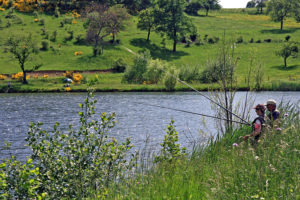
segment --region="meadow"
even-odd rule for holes
[[[236,70],[236,74],[239,88],[242,89],[246,87],[245,79],[252,59],[254,67],[259,67],[264,74],[263,79],[264,89],[272,89],[272,82],[278,80],[298,85],[297,81],[300,77],[300,58],[288,58],[288,69],[284,68],[283,58],[276,56],[275,51],[280,49],[285,41],[286,36],[290,36],[290,41],[300,42],[300,25],[291,18],[287,19],[284,24],[284,30],[280,32],[280,24],[271,21],[268,15],[255,15],[252,9],[222,9],[218,11],[212,11],[206,18],[201,11],[198,16],[190,16],[198,30],[198,42],[189,44],[179,42],[176,53],[171,52],[173,42],[152,31],[149,42],[146,41],[147,32],[136,29],[137,16],[132,16],[126,25],[126,29],[120,32],[117,36],[121,44],[109,44],[110,37],[106,38],[107,42],[102,55],[93,58],[92,47],[81,41],[85,38],[86,31],[83,26],[83,18],[72,18],[72,13],[67,13],[57,18],[53,16],[44,14],[34,15],[15,12],[17,20],[4,18],[8,11],[0,11],[1,26],[0,33],[0,46],[1,50],[0,61],[0,74],[11,74],[21,71],[17,61],[7,52],[5,43],[9,35],[18,35],[31,33],[38,46],[42,47],[42,41],[48,41],[48,50],[41,51],[30,60],[26,65],[31,66],[35,63],[43,64],[39,70],[78,70],[82,71],[91,70],[111,69],[116,60],[120,58],[128,65],[132,65],[134,54],[128,51],[138,52],[144,49],[148,49],[153,59],[159,59],[178,68],[189,68],[194,67],[204,69],[208,61],[215,59],[225,34],[225,40],[234,43],[235,55],[238,60]],[[104,79],[110,79],[115,86],[107,85],[109,90],[118,90],[135,88],[137,90],[144,86],[148,91],[158,87],[160,91],[164,84],[139,86],[121,83],[119,74],[103,74]],[[57,38],[55,42],[49,40],[54,31],[57,31]],[[207,88],[206,84],[195,83],[195,87],[200,89]],[[60,22],[71,18],[71,22],[61,27]],[[73,33],[73,38],[69,41],[64,41],[69,35],[68,31]],[[38,85],[40,81],[30,80],[33,85]],[[42,85],[40,90],[47,91],[46,85]],[[0,84],[3,88],[7,83],[0,80]],[[209,39],[217,40],[218,42],[209,43]],[[98,86],[100,91],[107,86]],[[177,85],[177,90],[185,87]],[[76,52],[83,52],[78,56]],[[56,86],[61,89],[61,84]]]

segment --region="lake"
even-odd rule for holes
[[[144,103],[157,105],[209,115],[214,115],[213,106],[206,98],[194,92],[158,93],[137,93],[96,93],[95,97],[98,101],[96,105],[96,113],[98,116],[102,112],[110,113],[115,112],[117,121],[116,127],[111,131],[111,135],[122,141],[129,136],[136,149],[143,148],[146,140],[157,149],[162,141],[165,134],[165,130],[171,119],[175,120],[176,129],[179,133],[179,142],[186,147],[190,147],[196,141],[203,141],[210,136],[214,136],[217,132],[214,126],[215,124],[213,119],[176,111],[144,105],[138,103]],[[83,103],[86,93],[38,93],[36,94],[0,94],[0,135],[1,141],[0,148],[3,148],[3,142],[6,141],[12,143],[12,147],[11,152],[17,155],[19,158],[24,159],[30,152],[29,148],[25,146],[25,140],[30,121],[37,122],[39,121],[44,123],[43,127],[47,130],[51,130],[55,122],[60,122],[62,129],[66,130],[69,124],[71,124],[78,128],[79,117],[77,113],[80,111],[78,104]],[[300,92],[251,92],[250,94],[254,99],[254,104],[261,103],[265,103],[270,97],[278,101],[299,103],[300,99]],[[235,106],[244,99],[246,92],[237,92]],[[9,152],[1,150],[0,153],[0,158],[6,157]],[[250,120],[255,116],[254,110],[252,110]],[[204,96],[209,94],[207,92],[203,92]],[[203,122],[205,119],[205,127]],[[254,105],[250,102],[251,106]],[[200,130],[206,134],[203,134]]]

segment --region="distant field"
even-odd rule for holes
[[[92,55],[92,46],[78,45],[74,44],[75,38],[79,35],[85,36],[85,31],[83,27],[83,22],[79,19],[76,20],[77,24],[71,24],[61,28],[60,23],[65,16],[58,18],[47,15],[40,15],[39,19],[45,19],[45,28],[50,37],[53,31],[57,30],[58,34],[56,42],[50,42],[50,45],[58,52],[54,53],[50,48],[48,51],[41,51],[35,58],[33,62],[44,63],[40,70],[82,70],[105,69],[110,68],[116,59],[121,58],[130,65],[134,56],[123,47],[129,48],[135,52],[144,49],[149,49],[153,58],[158,58],[167,61],[171,64],[179,67],[183,65],[187,66],[192,66],[196,65],[203,68],[208,60],[214,59],[218,52],[220,42],[223,37],[225,31],[226,36],[226,40],[236,41],[238,37],[243,37],[243,43],[236,45],[236,55],[240,58],[236,69],[239,82],[242,84],[250,62],[250,55],[254,54],[257,62],[262,64],[265,74],[264,81],[268,82],[279,79],[283,80],[300,79],[300,57],[295,59],[289,58],[288,63],[289,68],[286,71],[283,67],[283,59],[275,55],[275,51],[281,46],[287,35],[291,36],[290,40],[300,42],[300,24],[295,22],[292,18],[287,19],[284,24],[284,29],[281,33],[279,23],[271,22],[268,16],[251,14],[251,10],[239,9],[224,9],[219,11],[210,12],[208,18],[201,15],[191,17],[197,28],[202,42],[206,34],[207,38],[212,37],[217,37],[221,39],[217,44],[209,44],[205,42],[199,46],[192,44],[188,47],[182,43],[178,45],[176,54],[171,52],[172,42],[167,39],[165,48],[162,47],[162,40],[161,35],[153,32],[150,37],[150,43],[146,43],[146,38],[147,32],[136,29],[137,17],[132,17],[128,23],[127,28],[116,37],[121,40],[121,45],[107,45],[104,50],[104,54],[95,58]],[[22,20],[23,24],[16,24],[11,19],[11,26],[6,29],[7,19],[4,17],[7,11],[0,11],[0,17],[1,21],[0,38],[1,51],[0,58],[0,73],[10,74],[20,71],[18,64],[9,53],[5,53],[5,42],[9,35],[16,35],[26,33],[32,33],[39,46],[42,40],[41,32],[42,26],[37,22],[34,21],[35,17],[29,14],[16,13]],[[74,30],[74,40],[64,43],[63,39],[67,34],[66,29]],[[73,54],[77,51],[82,51],[84,55],[78,56]],[[271,39],[271,43],[264,42],[265,39]],[[253,37],[254,43],[248,43]],[[256,43],[259,39],[262,43]]]

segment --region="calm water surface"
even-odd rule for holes
[[[145,143],[146,138],[148,138],[148,142],[154,145],[158,145],[162,142],[165,132],[164,130],[171,119],[175,120],[176,129],[179,133],[179,137],[180,143],[184,146],[191,146],[191,143],[203,137],[199,132],[200,129],[205,131],[209,135],[215,134],[214,121],[208,118],[205,119],[207,127],[202,124],[203,118],[199,116],[153,107],[137,104],[135,102],[147,103],[195,112],[211,115],[213,115],[210,102],[206,99],[198,94],[189,92],[179,92],[175,93],[96,93],[95,98],[99,101],[96,105],[96,113],[106,112],[109,113],[115,112],[117,115],[117,123],[111,134],[123,142],[126,137],[130,137],[136,149],[142,148]],[[64,130],[69,124],[78,125],[79,118],[77,114],[79,110],[78,104],[83,102],[86,96],[84,93],[74,93],[52,94],[0,94],[0,148],[3,148],[3,141],[7,141],[12,143],[12,152],[22,159],[30,153],[29,148],[24,146],[26,144],[25,139],[29,123],[39,121],[44,123],[43,128],[47,130],[51,130],[55,122],[59,122]],[[294,103],[299,103],[300,99],[300,92],[262,92],[260,93],[250,93],[255,99],[255,103],[264,103],[267,99],[272,98],[279,102],[282,100],[285,102],[290,101]],[[245,97],[246,92],[238,92],[236,96],[237,102]],[[8,151],[0,151],[0,158],[7,156]],[[255,115],[254,110],[250,114]],[[208,95],[205,91],[203,94]]]

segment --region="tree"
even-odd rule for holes
[[[126,10],[118,5],[110,8],[108,6],[100,4],[93,3],[85,9],[85,15],[87,19],[86,25],[88,29],[87,31],[86,40],[93,44],[93,55],[96,56],[103,53],[104,38],[108,36],[112,33],[114,39],[116,34],[121,30],[125,28],[124,24],[124,20],[128,18]]]
[[[151,30],[153,30],[155,26],[154,9],[152,8],[148,8],[146,9],[141,11],[139,15],[139,20],[137,24],[137,28],[148,31],[147,40],[148,41],[149,41]]]
[[[187,33],[191,31],[194,26],[189,18],[185,15],[184,11],[185,7],[185,0],[159,0],[161,1],[157,1],[157,11],[155,15],[155,22],[157,23],[157,27],[156,30],[164,34],[166,34],[169,39],[173,40],[173,52],[176,52],[176,46],[179,39],[179,37],[181,37]]]
[[[257,11],[259,14],[259,11],[262,15],[263,11],[263,7],[266,7],[266,3],[265,5],[266,0],[254,0],[255,4],[255,6],[257,7]]]
[[[18,60],[20,67],[23,73],[23,84],[28,84],[26,76],[26,73],[29,72],[36,70],[42,66],[41,64],[36,65],[34,66],[30,69],[26,69],[25,64],[30,58],[32,55],[38,52],[38,50],[32,38],[31,34],[27,35],[29,36],[15,36],[9,37],[6,43],[10,53],[12,53],[14,57]]]
[[[202,5],[200,1],[198,0],[194,1],[189,2],[185,9],[185,12],[190,15],[194,15],[194,16],[198,15],[198,11],[202,8]]]
[[[250,1],[248,2],[247,3],[246,8],[254,8],[256,4],[255,3],[254,1]]]
[[[201,2],[202,6],[206,11],[206,16],[208,16],[208,14],[209,10],[220,9],[221,7],[218,0],[202,0]]]
[[[285,44],[284,44],[282,48],[278,51],[276,51],[276,55],[284,58],[284,65],[286,69],[287,67],[287,59],[291,56],[295,58],[295,56],[296,58],[299,51],[297,45],[293,43],[287,43]]]
[[[114,6],[113,5],[110,9],[109,7],[108,13],[110,16],[108,22],[108,28],[113,37],[112,42],[113,43],[115,42],[115,38],[116,36],[120,31],[125,29],[125,25],[124,21],[130,18],[129,17],[129,16],[126,9],[120,5],[119,4]]]
[[[293,0],[271,0],[268,2],[268,6],[267,8],[272,20],[276,22],[281,22],[281,26],[280,30],[283,30],[283,23],[287,16],[293,11],[293,7],[294,3]]]

